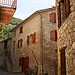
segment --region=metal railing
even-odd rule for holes
[[[0,0],[0,5],[3,6],[15,8],[17,7],[17,0]]]

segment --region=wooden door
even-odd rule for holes
[[[66,63],[65,54],[65,50],[62,50],[61,53],[61,75],[66,75]]]

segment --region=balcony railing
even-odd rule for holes
[[[17,7],[17,0],[0,0],[0,5],[3,6],[15,8]]]

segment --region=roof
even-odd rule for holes
[[[14,28],[11,30],[9,31],[11,32],[15,30],[17,28],[22,24],[28,20],[28,19],[37,14],[40,13],[51,11],[55,10],[57,8],[54,7],[52,8],[50,8],[39,10],[35,12],[31,15],[18,25]]]
[[[10,39],[12,38],[10,37],[3,40],[0,40],[0,43]]]

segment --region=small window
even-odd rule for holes
[[[27,36],[27,45],[29,45],[29,36]]]
[[[60,2],[64,3],[64,0],[58,0],[58,2]]]
[[[19,40],[18,41],[18,48],[22,47],[22,41],[24,40],[21,39]]]
[[[23,33],[23,27],[24,26],[20,27],[20,34]]]
[[[35,42],[35,32],[33,35],[33,45]]]
[[[33,33],[35,34],[31,34],[30,36],[27,36],[27,45],[32,44],[34,44],[36,41],[36,33]]]
[[[57,32],[58,31],[54,30],[50,32],[50,38],[51,36],[50,40],[53,41],[57,41]]]
[[[4,43],[4,49],[7,49],[7,40],[5,40]]]
[[[56,23],[56,13],[51,13],[50,16],[50,22],[52,23]]]
[[[65,16],[67,17],[70,13],[70,1],[68,0],[64,0],[65,8]]]

